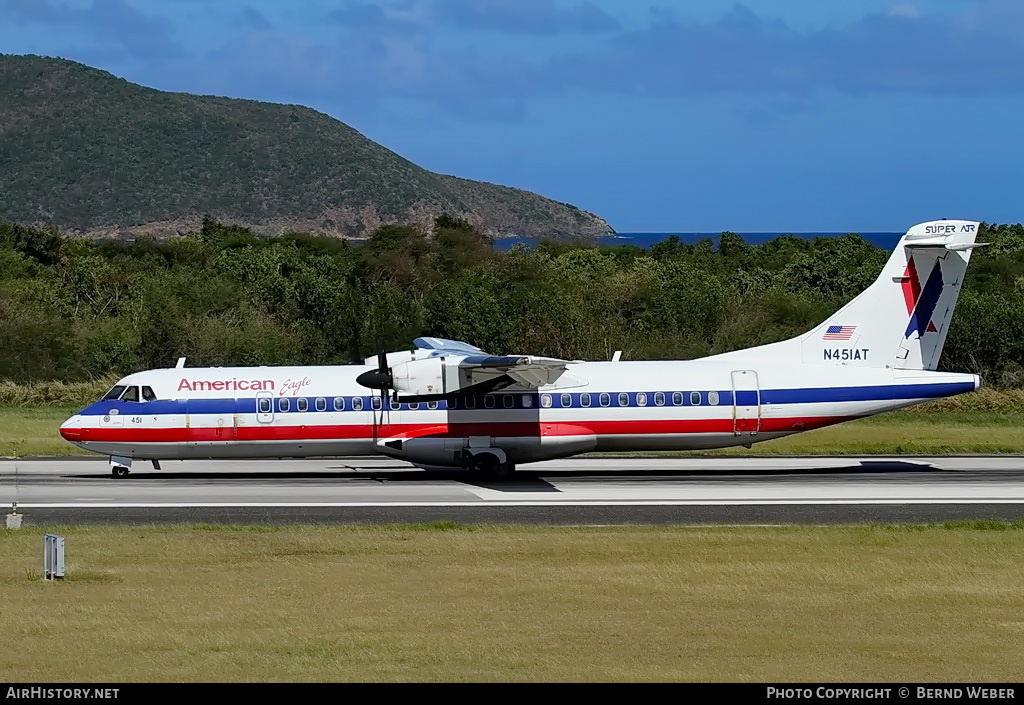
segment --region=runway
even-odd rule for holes
[[[1024,519],[1024,456],[948,457],[614,457],[588,456],[522,466],[514,479],[501,482],[476,479],[460,471],[430,472],[382,457],[309,460],[164,461],[160,472],[138,461],[127,479],[112,479],[105,458],[0,460],[0,512],[7,513],[15,501],[26,527],[75,524],[232,523],[393,523],[440,521],[564,525],[643,524],[824,524],[881,522],[915,523],[967,519]]]

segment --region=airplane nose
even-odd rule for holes
[[[82,427],[82,417],[79,415],[75,415],[63,423],[60,427],[59,431],[61,436],[68,441],[79,441],[85,436]]]

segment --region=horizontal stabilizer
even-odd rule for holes
[[[926,240],[913,242],[909,241],[905,243],[905,247],[912,249],[943,249],[951,251],[964,251],[991,244],[989,243],[979,243],[949,242],[945,240]]]

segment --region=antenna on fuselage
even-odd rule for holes
[[[185,365],[186,358],[184,357],[182,357],[178,358],[175,368],[183,368]]]
[[[621,349],[614,352],[614,353],[611,361],[616,362],[620,360],[622,353]]]

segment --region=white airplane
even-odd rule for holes
[[[181,359],[177,367],[139,372],[124,377],[100,400],[68,419],[59,430],[75,446],[109,456],[113,476],[126,477],[134,461],[199,458],[289,458],[385,454],[425,468],[464,468],[505,477],[519,464],[596,451],[688,450],[743,446],[978,389],[978,375],[935,372],[973,247],[979,223],[945,219],[916,225],[901,239],[875,283],[811,331],[785,341],[688,361],[573,361],[526,355],[495,356],[462,342],[427,337],[415,339],[413,350],[382,354],[362,365],[285,367],[185,368]]]

